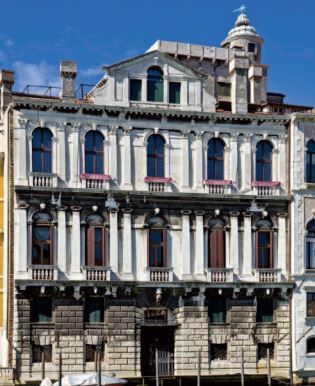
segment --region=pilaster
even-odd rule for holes
[[[181,210],[182,216],[182,270],[182,280],[187,280],[191,279],[191,245],[190,222],[190,217],[191,211],[187,210],[183,210],[182,212]]]
[[[80,228],[80,213],[81,207],[76,206],[72,206],[72,227],[71,250],[71,264],[70,275],[72,280],[81,279],[82,276],[81,271],[81,244],[80,233],[81,235]]]
[[[122,210],[123,212],[123,263],[122,268],[123,280],[133,280],[132,258],[133,254],[132,241],[132,230],[131,223],[132,209],[127,208]]]
[[[204,231],[204,211],[197,211],[196,213],[195,211],[196,217],[196,225],[195,248],[195,275],[196,279],[204,280],[205,278],[204,270],[205,268],[205,258]]]

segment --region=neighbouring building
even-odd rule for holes
[[[159,372],[165,383],[189,384],[196,375],[199,354],[201,358],[201,377],[212,381],[238,379],[243,354],[246,378],[265,379],[267,372],[267,351],[270,355],[273,377],[290,380],[292,364],[291,325],[291,302],[294,285],[290,274],[309,275],[289,256],[296,240],[290,234],[290,213],[303,211],[300,202],[292,201],[290,186],[293,170],[302,178],[302,159],[298,150],[294,161],[294,146],[305,146],[303,140],[293,144],[295,119],[303,121],[311,107],[284,104],[283,94],[267,92],[268,66],[261,63],[262,40],[243,11],[219,48],[158,40],[146,53],[105,68],[105,75],[82,100],[75,97],[76,63],[63,60],[60,65],[61,92],[59,97],[12,91],[13,73],[1,71],[1,119],[4,135],[4,173],[6,181],[5,206],[7,210],[4,254],[6,325],[3,342],[6,354],[1,374],[8,374],[23,383],[37,383],[43,376],[42,362],[44,358],[46,376],[57,379],[60,351],[63,359],[63,374],[94,370],[96,354],[100,353],[103,371],[124,378],[135,384],[152,382],[155,372],[155,353],[158,352]],[[305,191],[302,179],[295,189]]]

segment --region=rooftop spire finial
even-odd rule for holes
[[[246,6],[245,5],[241,5],[240,8],[237,9],[232,12],[240,12],[240,14],[245,14],[246,8]]]

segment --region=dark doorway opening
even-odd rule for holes
[[[174,327],[166,327],[142,327],[141,334],[141,371],[143,376],[155,376],[156,368],[156,349],[158,353],[158,366],[159,376],[172,376],[174,373]]]

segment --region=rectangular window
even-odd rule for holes
[[[210,347],[210,359],[211,361],[216,360],[226,360],[227,358],[227,345],[226,343],[224,344],[211,344]]]
[[[269,348],[269,353],[270,359],[273,359],[274,357],[274,343],[258,343],[257,352],[257,354],[258,360],[263,359],[267,359],[268,355],[267,354]]]
[[[256,319],[258,323],[272,323],[273,321],[274,310],[273,299],[265,298],[267,299],[257,299],[257,308]]]
[[[306,238],[306,269],[315,269],[315,241],[313,235],[308,235],[312,237],[310,237]]]
[[[41,298],[34,298],[32,304],[31,321],[35,323],[51,323],[52,321],[52,298],[47,297],[43,297]]]
[[[208,311],[209,318],[211,323],[215,324],[226,323],[226,312],[227,314],[226,299],[224,298],[211,298],[209,302]]]
[[[105,360],[104,359],[104,344],[96,345],[92,345],[86,344],[85,349],[85,361],[88,362],[96,362],[98,359],[98,354],[100,351],[101,355],[101,361]]]
[[[180,99],[181,83],[177,82],[170,82],[169,85],[169,103],[180,104]]]
[[[231,84],[229,83],[218,82],[217,85],[217,92],[219,96],[223,96],[230,97],[231,93]]]
[[[255,43],[248,43],[248,52],[253,53],[257,52],[256,51],[256,47]]]
[[[141,101],[141,93],[142,81],[138,79],[130,79],[130,100],[133,101]]]
[[[308,292],[307,295],[307,317],[315,317],[315,292]]]
[[[41,363],[44,358],[45,362],[52,362],[52,345],[40,345],[32,344],[32,362],[35,363]]]
[[[85,298],[85,322],[88,323],[103,323],[104,319],[104,299],[100,297],[89,297]]]

